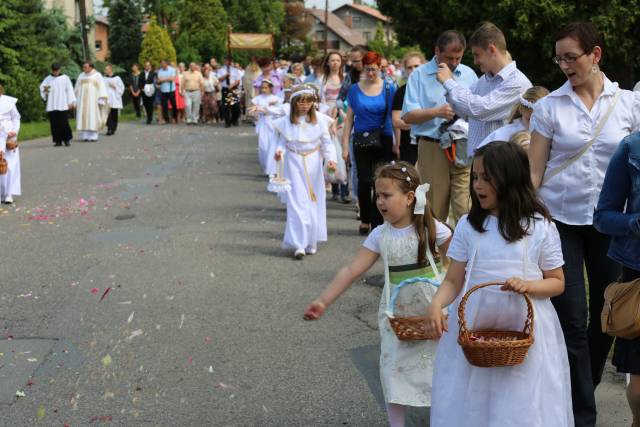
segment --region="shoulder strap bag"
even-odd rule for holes
[[[621,90],[618,88],[610,105],[607,111],[600,121],[592,139],[577,153],[555,169],[547,170],[543,178],[542,185],[546,184],[551,179],[563,171],[584,155],[595,142],[614,109],[621,95]]]
[[[363,149],[382,148],[382,137],[387,118],[389,111],[389,88],[387,83],[385,80],[383,84],[385,96],[385,110],[380,128],[372,131],[364,132],[354,132],[353,142],[354,148]]]

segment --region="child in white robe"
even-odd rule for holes
[[[404,161],[379,167],[376,173],[375,187],[378,194],[377,205],[385,221],[383,225],[377,227],[372,231],[351,263],[340,270],[321,295],[305,309],[305,320],[315,320],[322,316],[327,308],[356,280],[372,267],[379,258],[383,258],[385,270],[385,284],[379,306],[378,319],[381,346],[380,375],[390,427],[404,427],[405,410],[407,406],[426,407],[431,405],[431,380],[437,342],[432,340],[401,341],[392,330],[388,314],[401,307],[405,315],[423,315],[429,302],[422,293],[424,285],[406,286],[401,285],[415,278],[429,276],[435,268],[434,255],[438,249],[441,259],[445,257],[452,233],[449,228],[435,219],[427,202],[426,193],[430,184],[421,184],[416,168]],[[394,304],[391,294],[397,294],[400,300]]]
[[[284,158],[284,174],[291,184],[291,189],[286,196],[287,214],[286,228],[283,241],[283,248],[294,249],[294,258],[301,259],[307,254],[315,254],[318,242],[327,241],[326,210],[322,163],[323,157],[328,163],[328,167],[336,170],[336,154],[329,131],[331,119],[324,115],[316,113],[313,107],[315,96],[313,91],[305,88],[299,88],[292,93],[290,101],[290,114],[275,120],[273,124],[279,136],[275,157],[276,162]]]
[[[0,199],[3,204],[13,204],[13,196],[21,196],[21,190],[20,152],[18,147],[8,150],[7,143],[12,142],[17,144],[17,138],[20,126],[20,115],[17,110],[16,105],[17,100],[16,98],[5,95],[2,85],[0,85],[0,151],[7,162],[8,166],[8,172],[4,175],[0,175]]]
[[[281,101],[278,97],[272,94],[274,85],[270,80],[264,79],[261,84],[260,89],[260,94],[255,97],[251,100],[252,106],[247,110],[248,114],[258,114],[258,119],[256,125],[256,132],[258,135],[258,144],[259,162],[266,176],[273,177],[276,172],[275,150],[277,143],[276,135],[272,123],[272,119],[274,115],[274,109],[280,105]]]
[[[446,276],[428,308],[425,326],[431,338],[441,337],[437,348],[433,380],[433,398],[430,426],[445,427],[471,425],[489,427],[519,426],[526,427],[573,427],[571,384],[567,351],[559,320],[550,298],[564,292],[563,256],[558,232],[547,209],[538,198],[531,182],[528,157],[523,148],[511,142],[495,141],[476,150],[471,171],[473,192],[470,212],[458,222],[448,253],[451,260]],[[457,341],[459,332],[458,308],[465,293],[474,286],[485,283],[497,283],[503,286],[488,286],[475,291],[466,302],[464,313],[469,330],[502,331],[523,331],[527,316],[527,308],[522,294],[527,293],[531,298],[533,306],[533,342],[523,363],[515,366],[479,367],[470,364]],[[451,304],[448,321],[441,311]]]

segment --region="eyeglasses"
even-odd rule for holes
[[[365,67],[364,70],[365,72],[369,72],[374,73],[380,71],[380,68],[376,67]]]
[[[587,55],[587,52],[583,52],[583,53],[579,55],[572,54],[561,56],[556,56],[552,58],[552,61],[556,64],[560,65],[559,64],[563,62],[567,64],[575,63],[579,58],[585,55]]]

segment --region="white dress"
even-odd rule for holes
[[[515,134],[519,132],[528,130],[523,124],[521,119],[517,119],[512,123],[506,124],[506,125],[496,130],[491,133],[478,145],[477,149],[494,141],[501,141],[508,142]]]
[[[325,190],[322,166],[323,157],[326,161],[336,161],[336,155],[329,131],[331,119],[319,113],[315,124],[304,121],[300,124],[291,124],[288,114],[272,122],[279,136],[277,150],[284,152],[284,176],[291,182],[291,189],[286,196],[287,214],[286,226],[283,243],[283,247],[297,250],[317,249],[317,242],[327,241]]]
[[[21,195],[20,147],[10,151],[6,151],[7,134],[12,131],[18,134],[20,126],[20,115],[17,110],[16,106],[17,98],[12,97],[5,95],[0,95],[0,150],[7,162],[8,166],[8,172],[4,175],[0,175],[0,197],[3,201],[8,196],[17,196]]]
[[[431,405],[431,391],[433,364],[437,342],[432,340],[412,341],[402,341],[397,338],[391,327],[386,313],[388,309],[386,296],[397,280],[388,279],[394,273],[390,271],[386,278],[378,313],[378,326],[381,342],[380,375],[385,401],[389,403],[422,407]],[[372,251],[383,255],[386,270],[392,269],[400,271],[399,276],[404,280],[404,275],[409,274],[407,269],[417,264],[418,239],[413,225],[400,229],[386,223],[375,228],[366,239],[363,246]],[[409,292],[402,294],[396,303],[396,308],[402,308],[407,315],[423,313],[430,301],[425,301],[422,295],[415,296],[419,289],[406,288]],[[440,245],[446,242],[451,235],[450,229],[436,220],[436,243]]]
[[[275,175],[276,171],[276,162],[274,157],[277,143],[277,137],[273,128],[272,119],[274,109],[279,106],[281,101],[277,96],[260,94],[251,100],[252,105],[264,108],[266,112],[260,112],[258,116],[258,120],[256,124],[256,132],[258,135],[258,151],[260,164],[266,175]]]
[[[568,358],[563,335],[557,315],[549,298],[532,298],[534,309],[534,341],[523,364],[511,367],[482,368],[469,365],[457,340],[459,328],[457,314],[460,301],[466,291],[474,285],[487,282],[502,282],[511,277],[521,277],[529,280],[542,278],[542,271],[556,269],[564,264],[558,232],[554,224],[539,218],[528,236],[515,243],[507,243],[499,233],[497,217],[489,216],[485,223],[486,233],[476,232],[464,215],[458,223],[448,253],[449,257],[460,262],[467,262],[465,286],[450,308],[448,331],[443,334],[437,349],[433,381],[433,400],[430,426],[436,427],[468,426],[497,427],[573,427],[573,419]],[[478,290],[468,299],[465,314],[468,327],[475,329],[522,330],[526,316],[526,306],[522,295],[503,291],[497,286]]]

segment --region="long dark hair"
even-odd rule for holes
[[[418,237],[418,251],[417,255],[418,263],[422,264],[426,263],[426,246],[428,243],[431,253],[436,256],[436,229],[434,215],[427,201],[423,214],[413,214],[413,224]],[[420,178],[419,174],[414,166],[404,161],[400,161],[394,163],[383,165],[376,170],[375,179],[384,178],[388,178],[394,180],[404,194],[415,191],[420,183]],[[413,213],[416,200],[415,199],[410,208]]]
[[[495,141],[478,149],[474,155],[474,159],[482,159],[484,171],[497,194],[498,214],[498,228],[502,237],[509,242],[516,242],[525,236],[528,232],[532,222],[537,213],[551,222],[550,212],[538,197],[531,181],[529,161],[526,153],[522,147],[514,143],[508,142]],[[474,229],[481,233],[485,232],[484,223],[490,211],[482,208],[473,187],[474,179],[474,171],[472,166],[470,183],[471,207],[467,219]]]
[[[331,75],[331,71],[329,63],[331,56],[336,55],[340,58],[340,70],[338,74],[341,82],[342,82],[344,76],[343,75],[342,71],[344,67],[342,56],[339,51],[329,51],[325,57],[323,61],[322,65],[324,72],[323,78],[323,82],[325,85]]]

